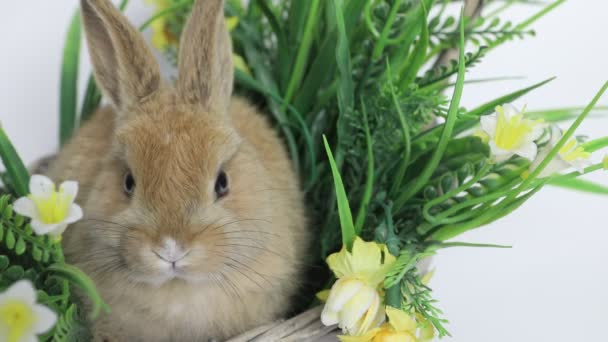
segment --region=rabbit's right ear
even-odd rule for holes
[[[97,82],[104,93],[119,110],[137,103],[157,90],[160,85],[160,70],[158,65],[141,34],[130,24],[125,16],[108,0],[81,0],[82,16],[90,53]]]

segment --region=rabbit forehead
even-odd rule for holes
[[[225,118],[207,113],[181,110],[176,107],[142,115],[134,115],[120,125],[117,131],[115,149],[118,157],[125,161],[137,179],[138,187],[142,186],[146,198],[154,199],[155,194],[163,193],[166,197],[168,193],[174,193],[181,197],[174,200],[192,200],[192,197],[206,193],[208,187],[212,187],[220,168],[234,157],[241,144],[241,140],[237,133]]]

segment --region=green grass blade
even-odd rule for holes
[[[287,103],[291,103],[300,83],[302,80],[305,70],[308,58],[310,54],[310,49],[313,39],[313,34],[316,28],[316,23],[319,17],[320,0],[311,0],[310,10],[307,12],[308,16],[305,24],[302,38],[299,42],[298,52],[296,56],[295,63],[285,93],[285,100]]]
[[[568,189],[595,194],[604,195],[608,195],[608,186],[596,183],[583,179],[577,178],[572,179],[565,179],[550,181],[549,184],[555,186]]]
[[[60,145],[65,144],[72,136],[77,122],[78,80],[79,62],[80,58],[81,30],[80,11],[77,11],[73,17],[68,32],[63,54],[63,62],[61,76],[60,113]]]
[[[420,5],[422,9],[421,32],[419,40],[414,49],[413,53],[408,57],[408,61],[406,63],[406,69],[401,81],[399,89],[405,89],[408,85],[414,81],[425,60],[430,41],[427,18],[428,14],[423,1]]]
[[[440,162],[451,138],[452,138],[452,133],[457,121],[459,108],[463,90],[465,71],[465,56],[464,52],[465,46],[464,21],[464,12],[461,12],[460,31],[459,59],[458,74],[457,81],[449,108],[447,117],[438,143],[431,158],[424,168],[419,177],[414,180],[410,184],[405,187],[405,191],[398,197],[395,203],[397,209],[401,208],[404,204],[421,190],[432,176]]]
[[[336,21],[336,25],[338,33],[338,41],[335,55],[339,73],[339,79],[338,100],[341,113],[345,113],[354,108],[354,86],[352,76],[352,70],[348,38],[345,28],[343,13],[343,0],[332,0],[330,3],[333,14]]]
[[[585,108],[574,107],[576,108],[564,108],[550,109],[531,111],[526,112],[525,115],[528,119],[542,120],[546,122],[556,123],[575,119]],[[597,107],[590,115],[600,115],[608,113],[608,107]]]
[[[555,79],[555,77],[547,79],[533,85],[502,96],[494,100],[488,102],[474,109],[467,112],[467,116],[478,117],[490,114],[494,112],[496,106],[502,105],[506,103],[510,103],[516,100],[534,90],[547,84]]]
[[[582,145],[582,146],[586,152],[592,153],[597,151],[606,147],[608,147],[608,137],[602,137],[604,138],[600,138],[592,140],[583,144]]]
[[[367,176],[364,194],[360,204],[355,222],[355,231],[357,235],[362,231],[367,214],[367,210],[372,197],[373,191],[375,172],[373,145],[373,141],[372,139],[368,121],[367,111],[363,102],[362,101],[363,123],[364,121],[365,134],[367,146],[367,157],[368,161]]]
[[[325,136],[323,136],[324,144],[328,157],[334,181],[335,188],[340,222],[342,234],[343,245],[350,251],[356,235],[355,229],[348,199],[342,180],[330,147]]]
[[[93,114],[96,111],[100,104],[102,99],[102,95],[96,83],[95,79],[91,74],[87,83],[87,86],[81,109],[80,116],[80,125],[84,124]]]
[[[470,120],[461,120],[456,126],[454,130],[454,135],[465,131],[473,127],[479,123],[477,117],[492,114],[497,106],[512,102],[534,90],[556,79],[553,77],[533,85],[505,95],[484,104],[474,109],[467,112],[467,116],[475,118]],[[436,138],[442,130],[444,125],[440,125],[430,129],[413,138],[413,143],[426,143]]]
[[[6,175],[11,184],[10,184],[18,197],[26,196],[29,192],[29,173],[8,137],[0,125],[0,157],[6,169]]]
[[[81,289],[86,296],[88,296],[91,302],[91,306],[90,318],[94,319],[98,317],[102,309],[107,312],[111,311],[99,294],[93,281],[82,271],[76,267],[68,264],[55,264],[48,267],[47,271],[55,274],[67,280]]]

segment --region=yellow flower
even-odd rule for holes
[[[172,46],[177,47],[179,44],[178,38],[173,35],[168,29],[168,22],[165,15],[154,20],[151,24],[153,34],[152,35],[152,45],[161,51],[165,51],[168,47]],[[237,54],[233,54],[233,63],[236,69],[248,74],[252,74],[243,57]],[[162,11],[170,7],[168,0],[145,0],[148,3],[156,6],[158,12]],[[225,18],[226,26],[229,32],[231,32],[238,27],[239,22],[239,18],[235,16]]]
[[[389,318],[389,322],[383,325],[379,328],[374,329],[365,334],[358,336],[341,336],[339,337],[342,342],[424,342],[431,341],[434,336],[434,329],[431,324],[425,321],[422,317],[418,316],[418,321],[412,316],[401,310],[387,306],[386,313]]]
[[[568,169],[574,168],[583,174],[585,168],[591,164],[590,161],[591,153],[587,152],[575,139],[569,139],[562,148],[559,149],[558,153],[543,170],[539,175],[540,178],[544,178]],[[563,136],[563,134],[560,128],[556,126],[551,126],[550,129],[551,137],[549,141],[539,152],[536,158],[530,167],[531,170],[535,170],[555,146],[556,146]]]
[[[374,242],[365,242],[359,238],[355,239],[351,253],[344,248],[338,253],[328,256],[327,263],[338,279],[331,289],[321,316],[322,322],[328,326],[337,324],[346,335],[363,335],[371,329],[378,327],[385,319],[383,300],[379,290],[389,269],[395,261],[395,257],[390,254],[385,246]]]
[[[31,218],[31,225],[33,230],[39,235],[43,235],[48,234],[55,237],[59,237],[69,224],[73,223],[81,219],[83,215],[82,209],[76,204],[74,204],[78,190],[78,183],[71,181],[66,181],[60,185],[59,191],[57,191],[55,184],[47,177],[40,175],[33,175],[30,180],[29,187],[31,195],[20,198],[13,204],[14,211],[23,216]]]
[[[167,21],[165,16],[161,16],[163,17],[156,18],[151,24],[153,34],[152,35],[152,42],[153,46],[162,51],[166,49],[171,44],[177,43],[176,39],[168,32],[167,27]],[[159,12],[169,8],[170,4],[165,0],[146,0],[147,4],[156,5],[157,11]]]
[[[0,295],[0,341],[9,342],[15,342],[38,341],[36,335],[42,334],[50,330],[57,320],[57,315],[53,311],[46,307],[36,303],[36,293],[34,288],[30,282],[26,280],[21,280],[14,284],[5,292]]]
[[[534,160],[537,154],[537,147],[535,140],[539,139],[543,132],[543,126],[540,122],[526,119],[525,120],[523,112],[519,112],[515,107],[509,104],[495,107],[496,112],[491,115],[483,116],[480,121],[482,129],[489,135],[489,145],[494,156],[497,161],[503,161],[509,159],[514,155],[518,155],[531,161]]]

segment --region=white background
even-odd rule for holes
[[[513,245],[512,250],[472,249],[456,249],[443,251],[435,260],[437,271],[432,283],[437,297],[451,323],[449,327],[455,342],[569,341],[606,341],[604,326],[608,317],[608,272],[605,263],[608,259],[608,201],[606,197],[594,196],[553,188],[544,190],[514,214],[490,226],[467,234],[458,240]],[[607,3],[601,0],[571,0],[534,26],[539,37],[510,43],[494,51],[468,75],[469,79],[502,76],[525,76],[527,79],[466,87],[464,104],[470,107],[552,76],[558,76],[558,80],[515,103],[520,107],[526,103],[532,109],[585,105],[608,78]],[[28,162],[57,150],[59,72],[65,31],[77,0],[31,0],[27,1],[5,1],[0,28],[2,35],[2,59],[0,65],[0,121],[21,154]],[[608,117],[591,119],[581,127],[580,132],[597,137],[608,134]],[[127,14],[140,24],[151,12],[138,1],[134,1]],[[526,7],[510,13],[516,22],[530,15],[533,8]],[[608,184],[606,173],[595,174],[591,179]],[[89,74],[88,57],[83,54],[84,76]],[[608,104],[608,95],[600,103]]]

